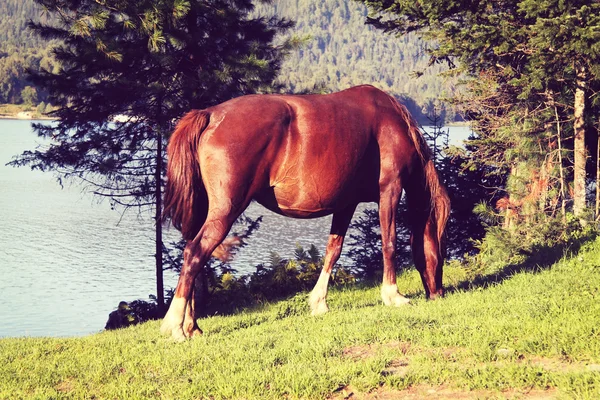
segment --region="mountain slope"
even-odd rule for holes
[[[451,91],[455,81],[447,82],[437,74],[445,69],[442,65],[436,65],[426,70],[424,75],[418,78],[413,77],[413,73],[424,69],[429,61],[425,51],[426,44],[413,35],[398,37],[384,33],[364,24],[368,10],[362,4],[349,0],[276,0],[273,4],[257,6],[257,13],[261,15],[269,15],[273,13],[296,21],[295,35],[310,38],[304,46],[290,55],[283,65],[280,80],[294,91],[310,90],[317,86],[322,86],[331,91],[341,90],[354,85],[370,83],[397,95],[404,94],[423,105],[428,99],[438,99]]]
[[[318,90],[326,92],[341,90],[355,85],[369,83],[396,95],[408,97],[422,106],[430,99],[438,99],[452,91],[454,81],[446,81],[438,76],[443,66],[428,68],[420,78],[413,77],[413,71],[425,69],[428,59],[424,52],[426,45],[413,35],[399,38],[381,32],[365,25],[366,7],[351,0],[278,0],[269,4],[257,3],[256,14],[261,16],[278,15],[297,21],[292,35],[308,39],[301,48],[293,52],[283,64],[279,80],[284,84],[286,91],[299,92]],[[21,91],[25,86],[23,70],[36,64],[52,65],[45,43],[25,27],[28,20],[43,20],[49,17],[31,0],[6,0],[0,3],[0,63],[0,102],[21,102]],[[414,113],[420,108],[413,104],[409,105]]]

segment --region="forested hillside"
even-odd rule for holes
[[[422,69],[428,62],[423,50],[424,44],[414,36],[399,38],[385,34],[365,25],[366,7],[351,0],[277,0],[270,4],[256,4],[256,14],[269,16],[275,14],[296,21],[293,35],[305,39],[300,49],[293,51],[283,64],[279,80],[284,86],[286,91],[301,92],[317,90],[327,92],[339,90],[358,84],[370,83],[398,95],[408,96],[422,106],[429,99],[437,99],[443,96],[449,86],[437,74],[442,67],[433,67],[417,79],[412,72]],[[0,103],[38,102],[44,100],[45,95],[26,88],[25,69],[40,67],[55,68],[49,56],[48,45],[25,27],[29,19],[40,20],[48,17],[30,0],[6,0],[0,3],[0,51]]]
[[[16,104],[20,103],[37,104],[45,100],[45,94],[39,92],[26,81],[26,69],[31,68],[35,69],[42,66],[51,70],[57,67],[50,55],[50,45],[25,27],[30,19],[43,20],[48,17],[30,0],[3,0],[0,5],[0,103],[11,103]]]
[[[414,72],[423,70],[428,62],[428,57],[423,53],[425,44],[414,35],[399,37],[385,34],[365,24],[367,11],[365,6],[351,0],[278,0],[269,5],[261,5],[256,8],[259,14],[268,15],[273,13],[296,21],[295,35],[309,38],[299,50],[293,52],[283,65],[279,79],[293,91],[306,91],[323,86],[326,91],[340,90],[358,84],[370,83],[397,95],[405,94],[422,105],[429,99],[440,99],[451,87],[451,82],[446,82],[438,75],[443,69],[442,65],[433,66],[418,78],[414,76]]]
[[[28,20],[32,18],[39,20],[43,19],[44,15],[40,8],[34,4],[33,0],[3,0],[0,4],[0,45],[3,51],[16,50],[21,50],[27,48],[36,48],[45,47],[44,41],[35,35],[32,31],[25,29]]]

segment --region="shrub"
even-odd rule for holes
[[[200,298],[195,299],[201,311],[200,315],[217,315],[230,314],[240,309],[254,306],[291,296],[299,292],[312,289],[319,277],[323,264],[323,258],[315,246],[311,245],[308,251],[298,246],[292,259],[283,259],[278,254],[273,252],[267,265],[260,264],[255,267],[255,272],[247,275],[237,276],[234,270],[225,263],[219,263],[222,268],[215,268],[213,264],[204,270],[205,274],[196,279],[196,291],[200,293]],[[160,312],[154,295],[150,301],[136,300],[130,303],[121,302],[118,308],[110,314],[105,329],[115,329],[137,324],[152,319],[157,319],[163,316]],[[346,268],[338,266],[331,278],[331,285],[345,285],[355,283],[357,277]],[[171,254],[170,262],[181,261],[181,257]],[[173,291],[169,291],[166,297],[168,302],[173,298]]]
[[[476,275],[495,273],[503,269],[526,264],[542,266],[551,264],[568,252],[577,250],[582,243],[596,236],[598,232],[596,227],[593,223],[582,226],[579,219],[568,213],[565,219],[560,216],[550,217],[532,224],[522,223],[508,229],[497,225],[488,227],[485,237],[481,240],[475,242],[478,253],[472,256],[465,257],[464,265],[471,274]],[[486,214],[485,218],[491,221],[490,209],[479,208],[479,213]]]

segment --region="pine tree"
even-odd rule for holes
[[[446,63],[453,73],[462,73],[467,79],[467,91],[459,100],[467,117],[472,120],[479,137],[473,142],[475,161],[486,164],[499,174],[516,174],[509,179],[507,191],[518,192],[518,180],[543,179],[549,186],[539,191],[538,211],[545,210],[549,193],[561,193],[563,205],[566,196],[564,166],[570,160],[564,150],[566,145],[573,149],[574,213],[581,215],[585,206],[586,129],[599,113],[586,109],[586,105],[598,106],[591,95],[600,81],[600,3],[591,0],[567,1],[552,0],[470,1],[429,1],[397,2],[364,0],[371,12],[368,22],[383,30],[403,34],[414,32],[435,44],[430,47],[431,63]],[[573,133],[574,141],[565,140],[567,126]],[[559,180],[563,189],[557,191],[553,188]],[[511,193],[524,198],[527,193]],[[557,196],[550,203],[560,204]],[[563,122],[572,121],[570,126]]]
[[[52,13],[55,22],[51,24],[31,23],[31,27],[44,38],[61,40],[52,53],[61,66],[57,72],[45,69],[33,73],[32,79],[36,86],[49,92],[49,101],[59,109],[49,114],[60,119],[53,125],[34,125],[38,135],[51,140],[48,149],[24,152],[12,165],[28,165],[33,168],[58,172],[59,180],[66,178],[85,183],[94,194],[110,198],[112,205],[153,210],[156,221],[156,252],[157,292],[159,307],[163,302],[162,271],[161,189],[164,164],[164,142],[177,118],[192,108],[203,108],[239,95],[265,90],[273,81],[288,48],[286,43],[277,46],[273,44],[274,38],[292,26],[291,22],[276,18],[267,19],[253,16],[253,4],[248,0],[138,0],[132,1],[110,0],[35,0]]]

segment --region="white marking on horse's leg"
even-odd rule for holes
[[[394,284],[387,284],[383,283],[381,289],[381,293],[382,299],[384,304],[388,306],[394,306],[398,307],[409,303],[411,301],[405,297],[400,294],[396,285]]]
[[[326,301],[327,292],[329,279],[331,273],[326,272],[325,267],[321,272],[319,279],[312,291],[309,297],[309,304],[311,308],[311,314],[314,316],[325,314],[329,311]]]
[[[185,335],[183,331],[183,322],[185,317],[185,313],[187,305],[187,299],[179,297],[174,297],[168,311],[163,320],[160,330],[162,334],[167,336],[170,335],[177,341],[181,341],[185,340]]]
[[[324,314],[329,311],[326,301],[329,281],[333,268],[340,256],[342,249],[344,237],[355,209],[356,205],[347,208],[333,214],[332,223],[327,245],[324,264],[317,282],[309,297],[309,304],[311,308],[311,314],[315,316]]]

